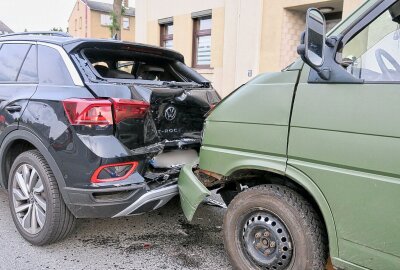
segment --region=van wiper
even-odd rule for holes
[[[169,82],[163,82],[163,86],[172,87],[202,87],[202,85],[197,83],[191,82],[181,82],[171,81]]]

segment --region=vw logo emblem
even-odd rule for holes
[[[176,117],[177,113],[177,109],[175,107],[171,106],[170,106],[166,108],[164,114],[165,119],[169,121],[173,121]]]

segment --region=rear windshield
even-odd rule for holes
[[[190,82],[194,81],[193,78],[190,78],[177,68],[176,64],[176,60],[167,59],[157,55],[153,55],[134,52],[126,50],[96,49],[84,49],[83,54],[90,63],[93,71],[103,78],[110,79],[135,80],[141,80],[163,82],[163,81],[170,82]]]

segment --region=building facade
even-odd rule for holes
[[[68,31],[72,36],[77,37],[100,38],[111,38],[111,32],[109,27],[111,24],[111,14],[113,10],[113,5],[101,2],[85,0],[76,0],[75,4],[68,21]],[[125,12],[124,13],[121,28],[121,39],[127,41],[135,41],[135,9],[130,7],[128,0],[123,0]]]
[[[296,48],[299,43],[300,36],[305,27],[305,14],[308,8],[317,7],[324,13],[327,20],[327,28],[331,28],[361,4],[365,0],[201,0],[136,0],[136,41],[169,48],[179,51],[185,56],[185,62],[196,69],[211,81],[220,94],[224,96],[259,73],[280,70],[289,64],[297,58]]]

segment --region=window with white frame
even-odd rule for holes
[[[112,20],[110,15],[106,14],[101,14],[101,25],[104,26],[108,26],[112,25]]]
[[[124,17],[123,20],[123,29],[128,30],[130,27],[130,18],[126,17]]]

